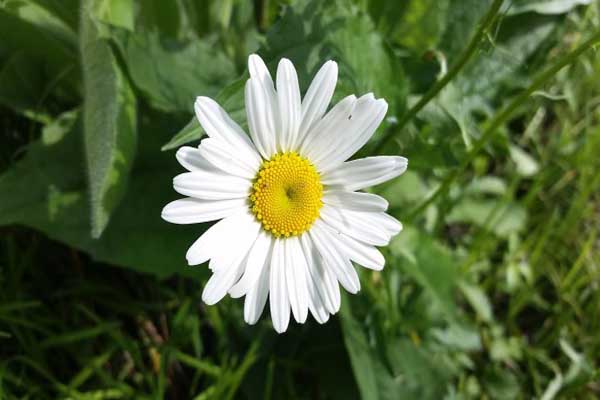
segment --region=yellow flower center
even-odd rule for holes
[[[270,160],[263,161],[254,182],[250,198],[252,205],[252,210],[256,217],[262,224],[264,229],[270,232],[277,237],[284,236],[298,235],[308,230],[319,215],[319,211],[323,204],[321,200],[323,189],[317,169],[306,159],[301,157],[295,152],[287,152],[274,155]]]

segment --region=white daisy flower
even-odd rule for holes
[[[376,246],[385,246],[402,228],[401,223],[386,213],[388,203],[383,197],[359,191],[403,174],[407,167],[407,159],[397,156],[377,156],[348,161],[371,137],[386,115],[387,103],[369,93],[359,98],[347,96],[326,113],[337,82],[337,64],[331,60],[322,65],[302,100],[295,66],[285,58],[279,62],[275,85],[263,60],[258,55],[251,55],[248,62],[250,75],[245,87],[245,99],[250,138],[214,100],[199,96],[195,103],[195,112],[208,137],[202,140],[198,148],[181,147],[176,154],[178,161],[189,171],[173,178],[176,192],[188,197],[170,203],[162,210],[162,218],[172,223],[191,224],[218,220],[191,246],[186,255],[189,265],[208,264],[213,273],[201,296],[207,305],[215,304],[228,294],[234,298],[245,296],[244,320],[254,325],[261,315],[268,297],[273,327],[280,333],[287,329],[291,312],[298,323],[305,322],[309,310],[318,323],[324,323],[340,309],[340,283],[350,294],[360,291],[360,282],[352,262],[373,270],[382,270],[385,260]]]

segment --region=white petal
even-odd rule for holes
[[[214,272],[204,288],[202,295],[202,300],[209,305],[213,305],[222,299],[237,280],[243,272],[244,263],[250,249],[257,237],[260,225],[255,223],[247,223],[236,227],[236,231],[228,236],[227,239],[221,238],[230,244],[229,249],[225,252],[214,254],[211,261],[217,260]]]
[[[240,249],[245,249],[245,256],[246,256],[256,240],[261,227],[261,224],[253,218],[251,221],[245,221],[239,226],[233,228],[236,230],[228,232],[227,236],[222,239],[230,244],[225,251],[215,252],[212,255],[209,263],[209,267],[213,272],[217,272],[230,264],[237,255]],[[243,273],[246,262],[244,259],[241,272]],[[239,278],[232,283],[237,283]],[[232,284],[227,290],[229,290]]]
[[[306,233],[301,236],[301,240],[311,278],[315,285],[325,306],[329,313],[334,314],[339,310],[341,302],[339,286],[336,278],[332,270],[324,265],[323,258],[314,243],[309,234]]]
[[[263,158],[268,159],[277,152],[276,145],[276,131],[277,127],[276,112],[277,108],[275,92],[266,88],[257,80],[251,78],[246,82],[245,91],[245,100],[248,125],[252,139]]]
[[[161,217],[168,222],[180,224],[190,224],[201,223],[220,219],[228,216],[247,207],[247,200],[242,198],[238,199],[222,200],[215,201],[211,200],[203,200],[192,198],[186,198],[173,201],[165,206],[162,211]]]
[[[398,176],[406,171],[408,161],[406,158],[398,156],[379,156],[375,157],[370,157],[349,161],[342,164],[326,173],[322,174],[322,184],[330,186],[339,186],[349,191],[353,191],[362,189],[382,183]]]
[[[221,200],[239,198],[245,198],[249,196],[251,185],[251,181],[247,179],[223,173],[219,173],[202,171],[195,171],[181,174],[176,176],[173,181],[174,190],[183,195],[208,200]]]
[[[382,213],[364,212],[344,209],[325,204],[320,211],[320,216],[323,221],[336,231],[347,235],[368,244],[378,246],[386,246],[393,235],[378,222],[381,218]]]
[[[333,138],[324,151],[320,156],[312,161],[318,168],[320,173],[326,173],[335,168],[344,161],[348,159],[368,141],[382,121],[387,111],[387,103],[382,99],[376,100],[371,94],[367,94],[358,99],[354,108],[350,116],[342,123],[327,133]]]
[[[248,60],[248,66],[250,77],[246,84],[246,89],[245,96],[247,117],[250,132],[253,140],[258,150],[265,159],[269,159],[276,151],[276,131],[279,125],[277,98],[272,78],[263,60],[257,54],[251,54]]]
[[[194,107],[197,117],[209,137],[220,140],[230,145],[230,151],[251,164],[256,169],[260,163],[260,157],[247,134],[229,116],[215,101],[207,97],[197,97]]]
[[[261,164],[254,162],[254,159],[245,159],[233,150],[231,146],[219,139],[214,138],[202,139],[198,150],[203,157],[214,166],[229,174],[242,177],[250,180],[254,179]]]
[[[301,120],[301,99],[297,73],[292,63],[288,59],[282,58],[279,63],[276,77],[277,85],[277,97],[278,101],[280,126],[278,130],[278,149],[283,152],[294,150],[296,149],[299,125]]]
[[[203,289],[202,296],[202,301],[208,305],[214,305],[226,295],[228,290],[239,277],[242,272],[243,259],[237,259],[233,262],[212,275]]]
[[[302,101],[302,117],[300,125],[299,138],[298,143],[301,143],[304,138],[311,128],[322,118],[325,113],[333,95],[337,81],[338,67],[336,62],[332,61],[327,61],[319,70],[312,81]]]
[[[240,280],[228,291],[233,298],[238,298],[248,293],[256,283],[261,273],[269,264],[271,260],[272,244],[272,236],[268,232],[261,229],[257,238],[248,256],[244,274]]]
[[[324,261],[325,268],[331,268],[341,285],[349,292],[353,294],[357,293],[360,289],[360,282],[357,274],[348,257],[343,251],[342,245],[338,243],[338,239],[330,233],[322,221],[316,220],[310,231],[310,236],[320,253]]]
[[[272,322],[275,330],[279,333],[285,332],[288,326],[290,317],[290,308],[289,297],[287,289],[285,272],[286,272],[284,247],[282,239],[276,239],[274,243],[273,254],[270,272],[270,309]]]
[[[381,212],[386,210],[388,206],[388,202],[382,197],[371,193],[355,192],[350,192],[338,190],[326,190],[323,194],[323,203],[346,209],[361,211]]]
[[[246,295],[244,306],[244,319],[247,323],[252,325],[256,323],[260,317],[264,309],[269,292],[270,264],[270,259],[268,259],[257,280]]]
[[[285,251],[286,278],[290,304],[295,320],[300,323],[305,323],[308,312],[308,293],[306,271],[307,270],[305,258],[298,237],[292,237],[284,239]]]
[[[342,234],[332,233],[338,235],[339,242],[344,246],[344,251],[352,261],[366,268],[378,271],[382,270],[385,264],[385,258],[377,248],[358,241],[348,236]]]
[[[240,232],[246,229],[251,230],[255,229],[256,222],[254,216],[250,211],[246,209],[221,220],[213,225],[198,239],[194,242],[187,252],[186,257],[189,265],[196,265],[201,264],[216,255],[228,252],[232,246],[230,239],[234,232]]]
[[[183,167],[190,171],[199,171],[218,172],[222,172],[212,164],[207,161],[201,154],[199,150],[196,148],[185,146],[178,149],[176,153],[176,158]]]
[[[318,122],[308,131],[301,144],[299,152],[307,157],[314,163],[314,160],[319,159],[322,155],[327,153],[330,145],[334,140],[331,134],[336,128],[344,123],[351,114],[355,106],[357,100],[354,94],[346,97],[339,102]]]
[[[402,223],[392,216],[388,214],[384,213],[380,213],[377,217],[377,221],[374,220],[374,223],[380,224],[380,226],[387,230],[390,235],[394,236],[404,229]]]
[[[251,54],[248,59],[248,68],[250,77],[260,81],[262,85],[274,91],[274,86],[273,81],[269,72],[264,62],[261,57],[256,54]]]
[[[325,307],[315,287],[314,282],[310,281],[308,285],[309,295],[309,304],[308,306],[311,313],[315,319],[318,323],[322,324],[326,323],[329,319],[329,313]]]

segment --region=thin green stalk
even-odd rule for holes
[[[417,115],[421,109],[427,105],[462,69],[474,54],[486,32],[493,22],[504,0],[495,0],[488,11],[479,23],[479,27],[469,44],[458,60],[446,74],[429,89],[425,95],[423,95],[419,101],[401,117],[395,129],[387,131],[375,147],[374,153],[380,152],[385,145],[389,142],[396,133],[401,131],[405,124]]]
[[[444,180],[434,193],[418,206],[409,214],[408,219],[412,220],[415,216],[419,214],[437,198],[448,190],[453,181],[459,176],[475,158],[499,127],[506,122],[517,108],[527,101],[532,93],[539,89],[560,70],[573,62],[584,52],[600,42],[600,31],[598,31],[574,50],[558,59],[558,61],[537,76],[529,87],[528,87],[516,97],[499,113],[494,116],[488,123],[482,135],[475,143],[473,147],[463,160],[459,167],[447,175]]]

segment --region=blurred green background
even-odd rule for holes
[[[0,0],[0,399],[510,399],[599,399],[600,325],[600,63],[600,4],[591,0],[137,0]],[[390,103],[388,117],[362,154],[401,154],[409,159],[409,171],[391,183],[372,189],[388,198],[392,212],[406,227],[384,251],[387,262],[384,272],[361,271],[362,292],[355,296],[343,296],[341,312],[322,327],[311,320],[277,336],[266,313],[256,326],[245,325],[241,302],[228,299],[208,308],[200,299],[208,268],[185,266],[184,251],[207,226],[175,226],[160,220],[160,208],[177,197],[170,181],[180,171],[173,150],[185,143],[197,141],[203,133],[192,117],[195,95],[213,96],[245,127],[243,96],[247,55],[257,51],[272,69],[282,56],[295,62],[303,91],[322,62],[334,58],[341,69],[335,98],[372,91]]]

